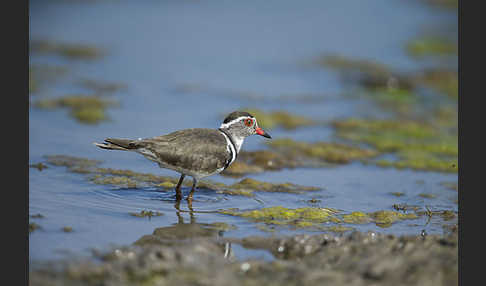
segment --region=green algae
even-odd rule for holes
[[[457,11],[458,7],[459,3],[458,5],[459,0],[422,0],[424,1],[428,4],[436,7],[444,9],[453,10]]]
[[[29,66],[29,94],[36,94],[46,84],[52,82],[56,80],[67,73],[67,68],[63,66],[52,65],[40,64],[33,64]]]
[[[441,212],[440,215],[445,221],[451,220],[457,217],[457,216],[453,211],[447,210],[445,210]]]
[[[225,189],[217,192],[219,193],[231,195],[243,196],[250,197],[254,197],[254,190],[250,189]]]
[[[405,195],[405,193],[401,192],[390,192],[390,194],[396,196],[396,197],[400,197]]]
[[[423,74],[417,77],[417,81],[423,84],[432,88],[442,94],[446,95],[450,98],[457,99],[459,94],[459,88],[458,71],[454,70],[442,69],[438,68],[436,69],[430,69],[423,72]]]
[[[394,150],[402,146],[400,143],[406,139],[422,139],[436,136],[437,134],[433,127],[413,121],[381,120],[351,118],[340,121],[334,121],[333,125],[343,138],[355,140],[359,139],[371,144],[375,143],[380,150],[387,151],[391,149]],[[374,135],[380,135],[392,142],[384,142],[379,145],[373,136]],[[382,135],[381,132],[388,132]]]
[[[59,55],[63,57],[71,59],[84,60],[93,60],[98,59],[104,56],[105,52],[101,49],[93,45],[84,44],[62,43],[57,42],[48,40],[35,40],[30,42],[30,48],[31,52],[43,54],[54,54]]]
[[[316,191],[320,188],[305,186],[303,186],[290,183],[272,183],[260,181],[250,178],[246,178],[228,186],[224,186],[217,192],[221,193],[233,195],[240,195],[249,197],[253,197],[255,191],[272,192],[297,193],[301,193],[305,191]]]
[[[453,211],[449,210],[430,210],[427,206],[425,211],[416,211],[415,213],[420,216],[424,216],[423,215],[430,217],[428,218],[436,217],[438,217],[437,216],[441,218],[445,221],[449,221],[453,219],[457,218],[457,213]]]
[[[357,71],[363,73],[375,75],[391,75],[391,69],[385,65],[370,60],[358,59],[354,59],[340,55],[336,54],[330,54],[319,57],[316,61],[317,64],[328,68],[334,69],[338,71],[345,72],[350,72]]]
[[[247,174],[258,173],[265,171],[274,171],[281,170],[285,168],[297,168],[301,167],[312,168],[333,167],[335,164],[324,160],[318,157],[312,157],[302,154],[302,152],[289,152],[290,147],[278,147],[271,150],[243,151],[239,154],[237,161],[230,165],[231,166],[220,174],[224,176],[235,177],[240,177]]]
[[[335,233],[343,233],[351,231],[355,230],[354,229],[354,228],[346,226],[338,225],[335,226],[323,227],[320,229],[323,231]]]
[[[402,220],[415,219],[419,217],[414,213],[405,213],[394,211],[386,210],[376,211],[377,212],[366,213],[358,211],[355,211],[349,214],[342,215],[342,222],[350,224],[365,224],[373,222],[380,227],[390,227],[393,223]]]
[[[101,164],[102,161],[96,160],[77,157],[65,155],[47,155],[43,157],[45,157],[47,161],[47,163],[56,166],[61,166],[68,167],[68,169],[83,168],[89,168],[94,167],[100,164]]]
[[[78,120],[80,122],[88,124],[95,124],[108,119],[106,115],[105,110],[101,108],[83,108],[79,109],[76,109],[72,111],[71,116]]]
[[[428,193],[421,193],[417,196],[423,197],[421,198],[426,198],[431,199],[436,198],[437,195]]]
[[[168,181],[166,181],[161,183],[156,185],[156,186],[165,188],[166,189],[172,189],[176,187],[177,185],[176,183]]]
[[[291,114],[285,111],[264,112],[264,111],[257,109],[252,109],[248,108],[243,110],[253,115],[257,120],[259,126],[267,130],[272,129],[277,127],[281,127],[288,130],[292,130],[300,127],[313,125],[318,124],[313,120],[302,116]]]
[[[375,162],[377,166],[384,167],[394,167],[398,169],[410,168],[416,170],[429,171],[452,172],[452,173],[457,172],[457,163],[458,165],[457,157],[447,156],[442,156],[420,151],[415,151],[413,152],[398,152],[397,154],[399,157],[399,161],[379,160]]]
[[[250,189],[255,190],[269,192],[278,192],[295,193],[299,193],[303,191],[316,191],[320,188],[313,187],[303,186],[290,183],[272,183],[260,181],[253,179],[249,178],[245,178],[236,183],[229,186],[229,188],[239,190],[241,189],[246,190]]]
[[[337,230],[346,231],[353,229],[349,226],[344,226],[340,223],[351,224],[362,224],[375,223],[377,226],[385,228],[390,226],[397,221],[415,219],[420,216],[416,213],[408,213],[386,210],[382,210],[374,212],[366,213],[358,211],[354,211],[346,214],[341,214],[338,210],[330,208],[305,207],[301,208],[291,209],[280,206],[276,206],[246,211],[240,211],[237,209],[228,209],[218,211],[222,214],[236,216],[245,218],[257,223],[262,223],[270,225],[290,226],[300,228],[313,228],[321,230],[333,231],[332,228],[337,232]],[[331,226],[323,226],[322,223],[336,223],[339,225]]]
[[[376,156],[379,153],[370,149],[365,149],[348,145],[337,143],[319,142],[313,143],[301,142],[288,138],[283,138],[281,139],[275,139],[267,143],[272,148],[297,156],[302,156],[320,159],[330,163],[346,164],[354,160],[369,158]]]
[[[251,165],[246,163],[242,161],[235,161],[226,169],[222,172],[220,174],[224,176],[236,177],[240,177],[247,174],[256,173],[260,173],[264,171],[265,170],[261,167],[256,165]]]
[[[259,150],[257,151],[243,151],[239,154],[237,162],[242,162],[250,166],[255,166],[264,170],[280,170],[284,168],[293,168],[305,166],[309,166],[309,163],[294,155],[289,153],[280,152],[276,152],[268,150]],[[228,169],[230,169],[233,163]]]
[[[92,90],[95,94],[110,94],[118,92],[127,89],[127,85],[121,83],[111,82],[106,82],[98,80],[90,79],[83,79],[79,81],[80,85],[84,87],[85,88]]]
[[[31,222],[30,224],[29,222],[29,233],[31,233],[36,230],[41,229],[42,229],[42,227],[36,223],[35,222]]]
[[[386,105],[405,105],[409,106],[417,102],[417,98],[413,92],[407,89],[389,88],[376,88],[368,91],[373,91],[373,97],[379,101]]]
[[[44,164],[41,161],[40,163],[32,164],[29,165],[30,168],[35,168],[39,170],[39,171],[43,171],[41,170],[48,168],[48,166]]]
[[[401,220],[411,219],[415,219],[419,217],[414,213],[404,213],[393,211],[385,210],[381,210],[383,211],[378,211],[371,213],[369,213],[369,216],[372,217],[374,222],[377,226],[385,228],[390,226],[395,222]]]
[[[131,188],[135,188],[138,186],[137,181],[134,180],[127,177],[121,176],[109,176],[95,175],[91,180],[92,182],[96,184],[107,185],[115,185],[121,187]]]
[[[419,97],[412,89],[398,88],[391,88],[386,86],[384,87],[380,87],[368,88],[359,94],[371,99],[377,103],[381,107],[387,110],[391,110],[399,115],[408,115],[414,112],[421,111],[417,109],[419,101]]]
[[[29,66],[29,94],[37,92],[39,89],[39,85],[38,81],[33,73],[31,68]]]
[[[405,203],[401,203],[399,204],[394,204],[393,203],[392,208],[398,211],[416,211],[420,209],[420,207],[416,206],[409,205]]]
[[[441,182],[440,184],[444,187],[451,190],[458,191],[458,183],[456,182]]]
[[[397,161],[384,160],[384,159],[373,162],[382,167],[409,168],[420,170],[430,170],[448,172],[457,172],[457,167],[458,145],[457,137],[430,124],[408,120],[381,120],[359,119],[352,118],[341,121],[336,121],[332,124],[336,129],[339,137],[355,142],[366,143],[376,148],[379,152],[386,153],[392,153],[399,157]]]
[[[419,58],[429,56],[444,56],[457,55],[458,51],[457,43],[446,38],[434,36],[424,36],[412,40],[407,44],[406,49],[409,54],[413,57]]]
[[[364,224],[368,223],[372,221],[372,218],[367,214],[359,211],[355,211],[348,214],[346,214],[342,215],[342,220],[344,223],[355,224]]]
[[[101,163],[100,161],[62,155],[45,156],[48,164],[59,166],[66,166],[70,172],[84,174],[88,175],[88,178],[92,183],[104,185],[110,185],[128,188],[138,188],[146,186],[157,186],[168,190],[174,188],[178,182],[178,178],[166,176],[159,176],[148,173],[141,173],[128,170],[96,167]],[[263,192],[275,192],[298,193],[309,191],[315,191],[321,189],[315,187],[298,185],[290,183],[271,183],[248,178],[245,178],[231,185],[215,182],[208,180],[202,180],[198,182],[198,188],[205,188],[220,193],[232,195],[240,195],[252,197],[254,192],[258,191]],[[192,186],[192,182],[185,181],[183,185],[188,187]]]
[[[42,109],[47,109],[68,108],[70,111],[70,116],[76,119],[78,122],[86,124],[95,124],[107,120],[106,109],[109,107],[116,106],[118,102],[94,95],[68,95],[60,98],[46,98],[35,101],[35,106]]]
[[[321,202],[321,200],[319,199],[313,198],[309,200],[306,201],[311,204],[316,204]]]
[[[32,215],[29,216],[32,218],[45,218],[45,216],[39,213],[38,214]]]
[[[330,208],[315,208],[307,207],[291,209],[280,206],[273,207],[269,207],[256,210],[244,211],[239,211],[235,209],[220,210],[219,212],[222,214],[237,216],[250,219],[255,222],[264,222],[265,224],[276,225],[291,225],[297,227],[312,227],[319,223],[328,222],[339,222],[338,218],[333,215],[339,212],[338,211]]]
[[[131,212],[129,213],[131,216],[143,218],[141,217],[147,217],[149,218],[157,216],[161,216],[164,214],[157,211],[149,211],[143,210],[138,213]]]
[[[408,105],[416,101],[416,97],[413,91],[416,87],[417,83],[410,74],[405,73],[394,70],[388,66],[381,63],[365,59],[359,59],[337,55],[327,55],[318,59],[317,63],[321,66],[337,71],[343,80],[352,84],[355,88],[359,87],[357,94],[364,95],[373,99],[385,107],[391,107],[398,109],[401,103]],[[352,92],[351,95],[356,94],[356,92]]]

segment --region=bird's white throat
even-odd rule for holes
[[[232,137],[232,138],[238,153],[240,152],[241,147],[243,144],[245,137],[237,137],[236,136]]]

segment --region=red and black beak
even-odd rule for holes
[[[271,139],[271,136],[267,133],[261,128],[260,127],[256,127],[256,134],[260,135],[267,138]]]

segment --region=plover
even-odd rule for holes
[[[176,187],[176,200],[180,201],[182,197],[180,187],[186,175],[193,177],[193,184],[187,200],[192,202],[194,192],[199,179],[219,173],[229,167],[236,159],[240,151],[245,138],[251,135],[257,134],[271,139],[269,134],[259,127],[256,118],[247,112],[236,111],[229,114],[218,129],[195,128],[176,131],[168,134],[150,138],[133,140],[129,139],[106,138],[104,143],[93,143],[97,146],[104,149],[113,150],[134,151],[159,164],[159,167],[174,170],[181,174],[180,178]]]

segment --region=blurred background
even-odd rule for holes
[[[29,163],[29,254],[31,262],[58,258],[67,254],[86,255],[92,249],[132,243],[155,228],[185,222],[226,223],[225,236],[239,237],[250,234],[374,231],[397,234],[442,233],[457,225],[457,103],[458,95],[457,0],[244,1],[139,1],[107,0],[103,1],[31,0],[29,4]],[[257,117],[260,125],[273,136],[271,141],[255,136],[247,139],[236,164],[225,173],[207,179],[230,187],[216,190],[202,186],[195,194],[194,209],[208,213],[181,214],[174,211],[173,185],[151,182],[119,170],[178,178],[178,173],[163,169],[135,153],[100,150],[91,144],[107,138],[147,138],[186,128],[218,128],[225,116],[235,110],[247,110]],[[320,207],[338,212],[338,220],[312,224],[276,224],[263,220],[248,220],[242,213],[274,207],[293,209]],[[237,189],[234,185],[248,178],[274,184],[288,183],[317,189],[312,191],[286,192],[262,190],[262,184]],[[359,223],[344,216],[355,212],[369,214],[371,222]],[[417,216],[404,219],[379,220],[377,212]],[[134,216],[144,210],[162,214],[148,219]],[[236,249],[238,256],[250,255],[250,250]]]

